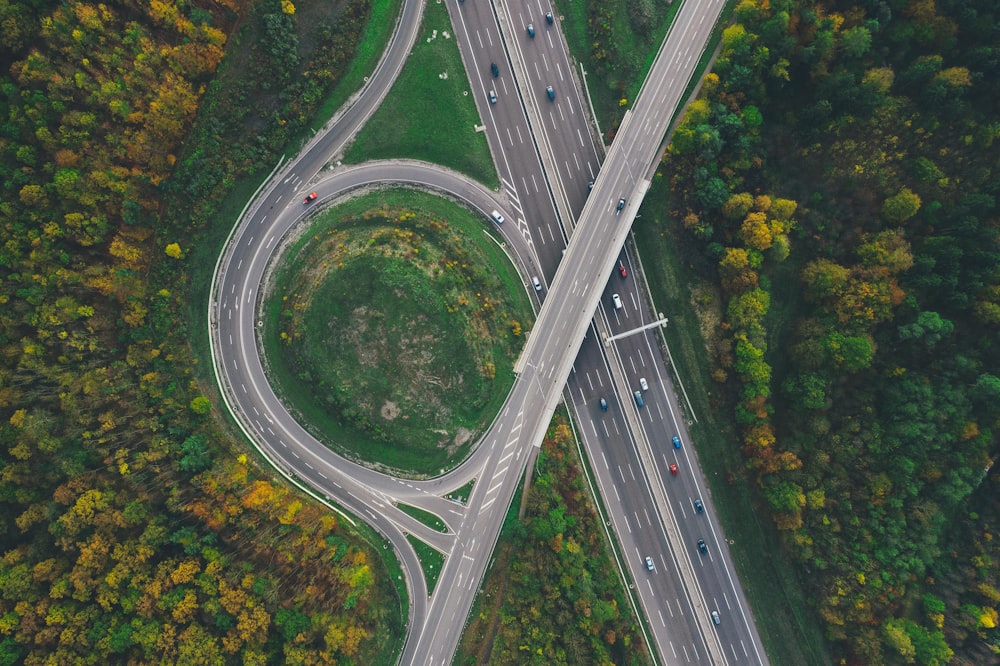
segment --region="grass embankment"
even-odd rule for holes
[[[474,128],[481,122],[473,98],[469,93],[469,82],[451,28],[449,16],[443,3],[428,3],[425,8],[421,33],[400,75],[386,99],[362,131],[345,156],[345,161],[355,163],[372,159],[413,158],[449,167],[494,188],[499,184],[485,136]]]
[[[442,570],[445,559],[445,555],[412,535],[406,535],[407,539],[413,547],[420,562],[425,578],[427,587],[428,595],[432,595],[438,579]]]
[[[685,252],[685,238],[674,233],[676,228],[667,218],[666,183],[656,178],[635,228],[636,241],[644,258],[644,270],[658,310],[668,314],[670,322],[664,334],[698,421],[690,429],[719,516],[732,543],[730,550],[754,612],[754,616],[772,664],[831,664],[827,646],[792,565],[787,561],[772,524],[766,519],[768,508],[757,505],[736,431],[729,417],[731,410],[722,389],[710,378],[708,345],[719,344],[718,333],[724,311],[716,286],[699,282],[693,276],[697,274],[686,262],[701,255],[695,251]]]
[[[561,19],[560,23],[573,56],[584,68],[591,101],[606,142],[610,144],[609,134],[615,130],[636,96],[669,27],[681,4],[679,0],[674,2],[638,3],[631,0],[610,0],[598,3],[564,2],[557,2]],[[600,29],[596,30],[590,27],[590,17]]]
[[[436,474],[463,457],[499,409],[513,382],[513,362],[523,341],[519,328],[533,316],[518,274],[494,241],[485,233],[482,218],[451,202],[416,190],[380,190],[319,214],[308,233],[295,240],[285,253],[265,305],[263,341],[271,375],[286,402],[325,443],[352,459],[418,475]]]
[[[423,524],[439,532],[445,533],[449,532],[446,525],[437,515],[414,506],[402,503],[395,504],[400,510],[414,518]]]
[[[475,482],[473,479],[463,486],[446,495],[445,498],[462,504],[466,504],[470,495]]]

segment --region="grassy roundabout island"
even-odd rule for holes
[[[287,244],[272,274],[265,300],[264,345],[269,371],[278,393],[305,426],[333,449],[356,461],[415,475],[436,474],[464,457],[499,409],[513,381],[512,364],[523,342],[522,327],[532,320],[531,309],[519,276],[491,236],[480,216],[439,197],[403,188],[373,192],[347,201],[314,217],[307,228]]]

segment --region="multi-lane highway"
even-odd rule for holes
[[[610,270],[626,259],[618,255],[670,116],[700,53],[722,4],[687,0],[642,92],[622,130],[588,200],[585,178],[596,172],[599,160],[555,23],[545,23],[543,7],[521,7],[467,3],[451,8],[454,23],[476,93],[509,206],[461,178],[421,165],[395,163],[339,172],[311,187],[328,199],[369,179],[417,182],[466,200],[483,211],[500,206],[514,223],[505,230],[523,270],[560,267],[520,362],[521,375],[496,423],[467,462],[442,478],[420,483],[386,477],[336,457],[295,423],[268,387],[257,352],[254,329],[260,281],[284,233],[302,217],[301,189],[340,147],[323,136],[268,185],[236,229],[218,268],[212,302],[213,356],[228,403],[251,438],[279,466],[375,525],[399,551],[413,598],[404,663],[449,662],[521,472],[548,423]],[[655,340],[634,338],[615,344],[612,355],[621,357],[608,375],[595,333],[578,360],[568,391],[579,415],[591,413],[597,404],[592,393],[598,389],[612,407],[589,420],[588,451],[663,660],[763,661],[762,652],[731,571],[690,447],[664,449],[665,432],[682,433],[668,384]],[[436,592],[430,600],[404,531],[415,534],[448,555]],[[622,288],[623,308],[597,320],[601,334],[626,331],[644,315],[642,291]],[[393,501],[405,501],[438,513],[449,524],[449,535],[433,534],[394,507]],[[644,409],[615,396],[631,396],[636,361],[650,368]],[[564,263],[556,207],[569,223],[586,201]],[[466,508],[440,498],[472,477],[478,479]],[[664,484],[660,470],[682,458],[684,473]],[[689,516],[694,498],[702,498],[707,512]],[[711,545],[706,555],[698,554],[694,532]],[[380,72],[398,71],[393,55],[385,57]],[[329,135],[349,136],[356,129],[337,124]],[[725,621],[715,628],[709,618],[710,608],[719,610]],[[534,38],[517,25],[534,15]],[[644,569],[646,554],[657,563],[652,573]],[[621,195],[627,199],[624,211],[614,209]],[[491,89],[498,102],[488,102]]]

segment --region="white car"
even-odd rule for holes
[[[503,224],[504,218],[498,211],[494,210],[490,213],[492,218],[497,224]]]
[[[645,562],[647,570],[652,571],[656,568],[655,567],[653,560],[650,556],[646,556],[645,558]]]
[[[616,292],[612,297],[615,309],[623,309],[623,304],[619,295]]]
[[[640,387],[643,391],[647,391],[649,387],[648,386],[647,380],[644,378],[640,378],[639,383]]]

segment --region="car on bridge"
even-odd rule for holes
[[[626,199],[625,197],[621,197],[618,202],[616,209],[616,212],[619,213],[624,209],[626,203]]]

